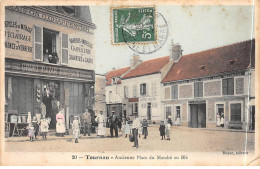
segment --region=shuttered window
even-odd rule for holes
[[[34,60],[42,61],[43,59],[43,28],[38,26],[34,26]]]
[[[194,83],[194,97],[203,97],[203,82],[196,82],[198,83]]]
[[[223,79],[222,82],[222,94],[225,95],[234,95],[234,78],[226,78],[228,79]]]
[[[231,121],[241,121],[241,103],[238,103],[234,104],[230,104],[231,114]]]
[[[170,99],[170,87],[166,87],[165,90],[165,98],[166,100]]]
[[[124,97],[127,98],[128,98],[128,87],[126,86],[124,86]]]
[[[62,43],[62,46],[61,44],[62,48],[62,56],[61,59],[62,57],[62,62],[60,63],[64,64],[68,64],[68,34],[66,34],[62,33],[62,41],[61,39]]]
[[[146,84],[144,83],[145,84],[140,84],[140,95],[146,95],[147,94],[146,91]]]
[[[173,85],[172,87],[171,85],[171,99],[178,99],[178,86],[177,85]]]

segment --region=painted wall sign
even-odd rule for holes
[[[32,43],[33,45],[32,38],[32,32],[33,30],[31,26],[21,22],[21,21],[14,19],[9,19],[5,21],[5,47],[9,55],[10,54],[18,54],[18,55],[31,57],[32,55],[33,50]]]
[[[89,80],[94,80],[94,72],[92,71],[79,69],[64,67],[54,65],[50,65],[25,61],[16,60],[12,59],[6,59],[5,68],[6,72],[15,73],[19,73],[24,74],[22,73],[27,73],[30,75],[42,76],[51,77],[55,76],[55,77],[63,79],[71,78],[73,79],[86,81]]]
[[[21,13],[31,16],[47,21],[57,24],[65,26],[71,28],[90,33],[94,33],[92,32],[94,31],[87,26],[81,23],[78,23],[72,20],[70,20],[67,18],[66,18],[55,16],[55,14],[45,11],[43,12],[42,10],[44,9],[38,10],[36,9],[38,8],[19,6],[8,6],[7,9]]]
[[[69,66],[74,67],[91,70],[94,70],[95,66],[94,53],[93,39],[93,35],[91,35],[84,33],[80,32],[76,32],[78,33],[70,34],[69,35]]]

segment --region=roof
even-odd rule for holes
[[[169,61],[169,56],[165,56],[165,57],[158,58],[145,61],[141,63],[134,69],[130,71],[125,75],[124,74],[123,79],[127,78],[131,78],[140,76],[152,74],[160,72],[160,71]]]
[[[167,82],[198,78],[211,76],[224,74],[230,72],[244,70],[248,68],[250,64],[250,57],[251,55],[251,67],[255,67],[255,40],[250,40],[242,42],[225,46],[204,51],[188,55],[184,55],[180,58],[178,62],[174,63],[172,67],[162,81],[163,83]]]
[[[118,70],[113,70],[109,72],[105,75],[106,81],[107,79],[106,85],[110,85],[112,82],[112,77],[120,77],[130,69],[130,67],[123,67],[125,68],[116,69]],[[117,82],[117,84],[121,84],[121,80],[119,79]]]

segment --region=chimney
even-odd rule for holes
[[[176,63],[182,55],[182,51],[184,50],[181,49],[181,45],[179,43],[175,43],[177,44],[174,44],[173,51],[173,59]]]
[[[131,63],[131,68],[135,67],[137,65],[141,62],[140,58],[141,57],[135,54],[132,56]]]
[[[171,39],[170,50],[170,60],[174,60],[174,54],[173,56],[174,47],[174,43],[173,39]]]

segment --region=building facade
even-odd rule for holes
[[[5,12],[6,12],[5,25],[5,87],[5,95],[7,108],[6,112],[10,114],[15,114],[19,116],[26,116],[30,111],[32,116],[43,113],[44,106],[46,110],[46,117],[52,118],[50,128],[55,128],[56,121],[55,117],[59,108],[64,107],[65,109],[66,127],[69,128],[70,120],[71,116],[82,114],[85,109],[93,109],[94,101],[95,66],[94,35],[95,25],[91,22],[91,18],[88,7],[64,6],[41,7],[39,6],[7,6]]]
[[[255,114],[254,109],[254,100],[255,96],[254,91],[255,43],[256,42],[253,40],[243,42],[188,55],[181,56],[179,60],[175,62],[168,73],[162,81],[162,103],[164,107],[163,113],[165,120],[169,115],[174,122],[179,115],[181,119],[181,125],[196,128],[212,128],[216,127],[217,119],[217,114],[224,114],[224,124],[225,128],[245,129],[247,128],[254,129],[254,118]]]
[[[95,116],[96,116],[102,111],[104,116],[106,117],[107,116],[106,107],[106,99],[105,86],[106,88],[105,83],[105,77],[104,75],[100,75],[96,74],[95,77],[95,106],[94,110],[95,108],[95,114],[96,112]]]
[[[107,73],[105,77],[106,77],[106,87],[105,91],[106,95],[106,101],[107,117],[111,116],[113,110],[118,117],[122,117],[122,109],[123,93],[123,89],[122,84],[121,77],[130,70],[130,67],[124,67],[126,68],[116,69],[118,70],[113,70]]]

